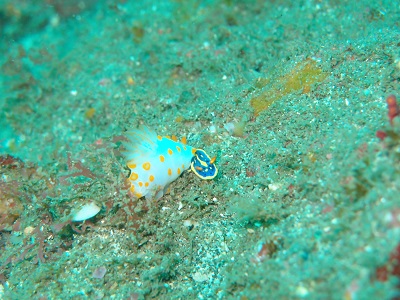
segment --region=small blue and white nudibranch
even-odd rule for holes
[[[191,168],[194,173],[198,176],[203,179],[212,179],[217,175],[218,171],[214,163],[215,161],[215,157],[211,159],[210,158],[203,149],[198,149],[195,151],[195,155],[192,159],[191,164]]]
[[[178,143],[176,136],[168,137],[163,137],[157,134],[145,126],[127,132],[126,135],[128,141],[123,143],[126,149],[125,154],[127,165],[131,172],[128,179],[131,185],[130,190],[131,194],[136,198],[140,198],[144,196],[148,199],[159,199],[164,195],[170,183],[179,177],[183,171],[191,167],[192,171],[199,177],[207,180],[212,179],[218,174],[218,170],[214,163],[216,158],[210,159],[203,149],[197,149],[187,145],[185,137]]]

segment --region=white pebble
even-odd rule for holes
[[[78,211],[73,214],[72,221],[83,221],[91,218],[95,216],[100,211],[100,207],[99,207],[93,202],[92,202],[82,206]]]

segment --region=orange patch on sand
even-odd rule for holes
[[[283,76],[270,79],[260,78],[254,84],[255,88],[261,91],[249,101],[254,110],[254,114],[257,115],[266,109],[276,101],[282,99],[287,95],[295,92],[302,91],[302,93],[309,93],[312,89],[312,85],[323,82],[328,75],[328,74],[321,69],[313,59],[307,59],[304,61],[299,63],[288,73]]]

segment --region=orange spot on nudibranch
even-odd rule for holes
[[[173,141],[177,142],[178,139],[177,138],[175,135],[172,135],[171,138]]]
[[[131,185],[130,190],[133,194],[134,193],[135,187],[134,185]]]
[[[176,146],[177,151],[180,152],[181,152],[181,148],[178,146]]]
[[[149,169],[150,171],[150,163],[149,162],[145,162],[142,166],[144,170],[148,171]]]
[[[210,161],[211,165],[212,164],[216,161],[216,156],[214,156]]]
[[[138,178],[138,174],[133,172],[131,172],[129,179],[133,181],[137,180]]]
[[[177,169],[177,174],[179,175],[181,172],[180,168]]]
[[[142,194],[141,193],[137,193],[134,195],[138,198],[141,198],[142,196]]]
[[[162,155],[160,155],[159,158],[161,162],[164,162],[165,161],[165,157]]]
[[[173,154],[173,152],[169,147],[168,152],[168,154],[171,155]]]
[[[154,176],[152,175],[149,176],[149,181],[152,182],[154,181]]]
[[[172,171],[170,167],[168,170],[168,175],[171,176],[172,175]]]
[[[138,182],[138,184],[141,188],[143,186],[143,182]]]
[[[145,184],[145,187],[148,187],[149,185],[149,183],[147,181]]]
[[[182,137],[181,141],[184,145],[185,143],[186,145],[187,141],[186,137]],[[185,148],[185,150],[186,150],[186,149]]]
[[[135,169],[136,168],[136,164],[132,163],[128,163],[127,165],[129,169]]]
[[[193,156],[197,150],[198,149],[193,148],[192,151]]]
[[[158,135],[157,134],[157,139],[161,141],[162,140],[162,136]]]

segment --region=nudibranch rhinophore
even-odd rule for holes
[[[217,174],[218,170],[214,163],[216,158],[210,159],[203,149],[197,149],[186,144],[186,139],[183,139],[179,142],[175,136],[169,137],[163,137],[157,134],[146,126],[142,126],[137,129],[131,130],[126,133],[127,142],[123,142],[126,149],[125,154],[127,165],[130,170],[130,175],[128,179],[130,183],[130,192],[136,198],[140,198],[144,196],[148,199],[159,199],[164,195],[168,188],[169,184],[180,176],[182,172],[190,167],[195,174],[202,179],[209,180],[214,178]]]

